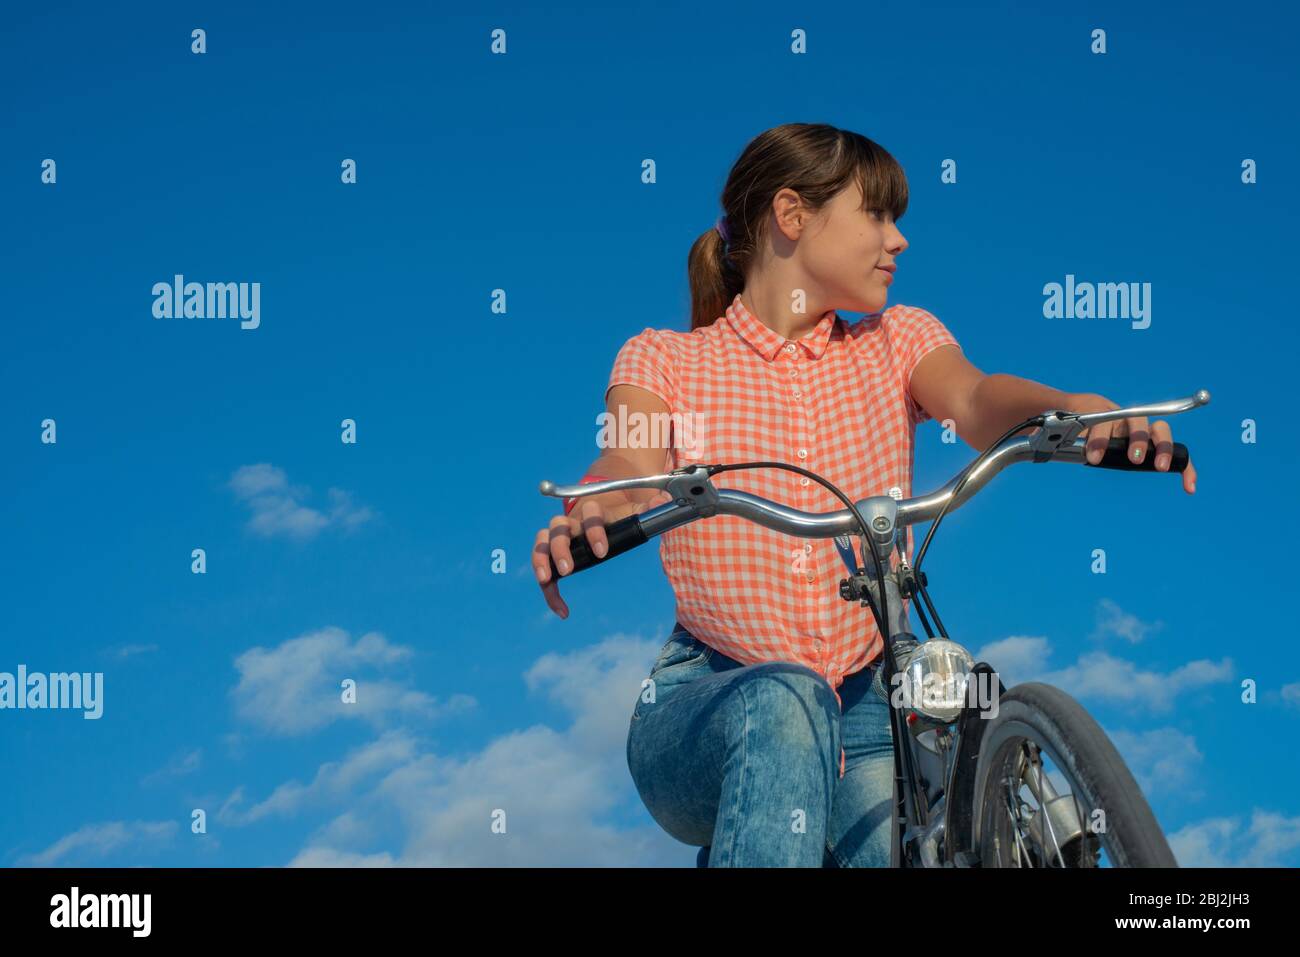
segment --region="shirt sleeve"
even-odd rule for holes
[[[944,324],[928,311],[915,307],[903,307],[898,310],[893,318],[891,336],[901,378],[900,386],[911,410],[914,424],[920,424],[932,418],[928,412],[917,404],[910,391],[912,374],[922,358],[933,349],[946,345],[960,345]]]
[[[657,395],[671,411],[674,407],[677,384],[676,370],[672,354],[660,333],[652,328],[646,328],[623,345],[615,359],[605,394],[607,400],[609,391],[614,385],[625,384],[637,386]]]

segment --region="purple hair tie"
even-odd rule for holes
[[[718,218],[715,224],[715,228],[724,241],[725,247],[725,251],[729,252],[729,248],[731,240],[729,226],[727,222],[725,214]]]

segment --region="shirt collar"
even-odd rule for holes
[[[726,310],[726,317],[735,331],[767,361],[772,361],[787,342],[785,338],[761,322],[744,306],[738,293]],[[833,310],[821,319],[815,328],[805,336],[795,340],[811,358],[818,359],[824,354],[839,318]]]

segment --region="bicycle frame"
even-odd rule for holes
[[[945,840],[945,834],[968,835],[970,808],[954,786],[958,774],[977,753],[984,722],[979,708],[968,704],[951,722],[921,721],[925,729],[912,733],[907,708],[894,705],[893,645],[901,636],[910,636],[904,598],[916,595],[906,552],[906,527],[934,519],[963,505],[1007,466],[1017,462],[1086,464],[1086,440],[1076,438],[1083,429],[1101,422],[1132,417],[1174,415],[1209,403],[1209,391],[1199,390],[1188,398],[1086,414],[1056,410],[1043,413],[1037,433],[1009,438],[988,450],[941,488],[929,494],[900,501],[892,495],[867,497],[855,503],[870,531],[869,543],[880,560],[885,585],[887,614],[883,678],[889,698],[895,751],[895,811],[893,817],[892,866],[967,866],[971,849],[958,846],[961,840]],[[562,486],[544,480],[538,488],[544,496],[572,498],[629,488],[654,488],[668,491],[674,500],[621,521],[637,525],[644,540],[696,520],[722,514],[739,516],[774,530],[803,538],[863,537],[851,510],[810,514],[746,492],[713,487],[707,465],[691,465],[666,474]],[[854,578],[841,582],[841,595],[850,601],[859,597],[854,585],[869,589],[877,609],[882,606],[872,561],[866,561],[860,575],[842,546],[840,553]],[[997,695],[1006,691],[991,665],[978,661],[970,672],[997,681]],[[1177,446],[1185,461],[1186,447]],[[1149,469],[1154,454],[1143,465]]]

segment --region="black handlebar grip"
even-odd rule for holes
[[[1129,436],[1111,437],[1101,459],[1094,467],[1135,471],[1155,471],[1156,450],[1152,444],[1148,444],[1147,452],[1140,463],[1134,463],[1128,455]],[[1181,473],[1186,469],[1189,459],[1189,452],[1186,445],[1175,442],[1172,449],[1170,466],[1168,471]],[[1085,458],[1083,462],[1087,465],[1093,465]]]
[[[574,565],[569,576],[628,551],[646,542],[647,536],[640,523],[638,515],[631,515],[604,527],[610,548],[603,558],[596,557],[584,532],[570,540],[570,550]],[[550,561],[551,582],[561,578],[552,555]]]

